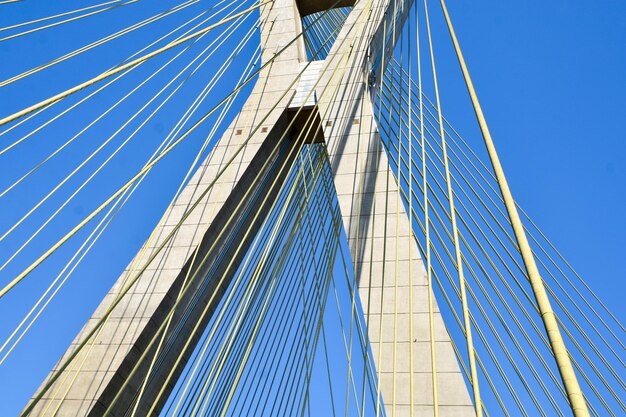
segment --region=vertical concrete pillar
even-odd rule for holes
[[[322,70],[320,88],[334,93],[320,96],[319,108],[336,189],[351,253],[362,307],[365,314],[371,350],[379,375],[379,382],[387,416],[433,417],[433,398],[427,285],[424,266],[418,248],[410,232],[409,219],[399,195],[398,182],[389,167],[387,156],[382,147],[370,97],[379,81],[367,79],[383,72],[383,37],[391,37],[394,31],[398,36],[412,2],[406,2],[403,10],[398,2],[379,0],[361,0],[355,5]],[[439,410],[441,416],[469,417],[475,415],[469,394],[440,313],[435,306],[435,327]],[[411,344],[413,353],[413,414],[410,408],[410,360]],[[412,287],[409,272],[409,246],[413,265]],[[411,311],[413,319],[412,341],[409,325]],[[385,52],[386,60],[391,56],[391,45]],[[408,304],[412,292],[413,305]]]
[[[262,71],[251,94],[239,114],[192,178],[177,200],[166,211],[162,224],[156,231],[156,239],[130,264],[142,267],[205,189],[211,184],[247,139],[245,147],[217,180],[210,192],[184,222],[174,237],[150,265],[105,322],[93,343],[88,344],[46,392],[29,414],[33,416],[52,413],[58,406],[57,417],[100,416],[111,406],[110,416],[123,416],[132,407],[149,367],[150,360],[144,361],[131,378],[130,373],[138,359],[143,354],[177,298],[192,263],[191,259],[196,248],[200,246],[198,258],[208,257],[198,273],[205,278],[195,283],[173,316],[158,366],[152,372],[138,408],[138,415],[145,416],[187,339],[193,339],[191,347],[174,371],[174,376],[156,408],[158,414],[202,331],[191,332],[204,306],[217,290],[218,296],[212,301],[211,312],[215,309],[246,250],[252,239],[240,250],[233,268],[225,270],[247,227],[257,230],[264,216],[254,225],[242,213],[267,211],[280,187],[276,187],[265,205],[260,202],[269,192],[266,185],[255,183],[257,176],[276,176],[276,168],[284,163],[288,148],[273,155],[274,146],[286,130],[289,120],[287,108],[296,90],[296,83],[290,91],[285,90],[296,78],[305,55],[304,46],[301,40],[288,47]],[[262,61],[267,62],[301,31],[301,20],[294,0],[276,0],[261,9],[261,23]],[[50,374],[59,374],[59,368],[93,328],[119,294],[127,280],[135,274],[129,265]],[[201,301],[188,317],[183,320],[183,312],[191,303],[192,294],[199,296]],[[121,389],[123,394],[112,406],[112,400]],[[265,172],[260,169],[269,158],[271,162]],[[222,288],[216,287],[221,276],[225,277]],[[240,208],[236,208],[247,193],[248,195]],[[212,245],[216,248],[211,254],[206,252]],[[227,220],[232,217],[236,220],[227,226]],[[217,236],[226,228],[226,232],[217,241]],[[293,141],[286,140],[287,146],[293,146]],[[204,319],[205,324],[211,317],[210,313]],[[252,133],[262,120],[262,126]],[[174,338],[172,331],[179,327]]]
[[[105,323],[94,342],[78,355],[31,411],[30,415],[41,415],[45,409],[58,409],[56,416],[100,416],[110,407],[112,416],[123,416],[131,409],[148,370],[148,363],[141,365],[132,377],[130,372],[170,310],[190,268],[205,278],[195,283],[191,292],[206,304],[214,293],[223,294],[235,271],[226,271],[226,261],[234,256],[233,240],[239,242],[246,229],[257,230],[260,224],[252,224],[243,214],[248,210],[267,211],[272,201],[262,205],[258,196],[270,193],[264,186],[253,181],[256,177],[276,175],[275,167],[290,162],[283,153],[271,153],[275,143],[286,130],[293,113],[289,109],[298,108],[306,95],[295,90],[316,88],[316,100],[305,104],[310,108],[317,107],[324,138],[328,144],[329,157],[358,282],[360,299],[367,314],[367,327],[388,415],[410,416],[408,389],[410,343],[415,355],[415,416],[432,416],[430,351],[424,270],[416,245],[409,235],[409,223],[403,206],[396,204],[398,189],[396,180],[388,172],[388,160],[380,146],[366,79],[374,70],[370,58],[377,55],[383,43],[383,27],[397,17],[401,26],[405,11],[399,10],[388,0],[360,0],[355,6],[326,62],[313,63],[305,76],[297,80],[305,59],[303,39],[293,43],[261,73],[253,91],[237,117],[179,197],[168,209],[152,243],[135,260],[137,265],[143,265],[206,188],[261,122],[242,152],[218,179],[210,192],[142,275]],[[262,8],[261,33],[264,63],[301,32],[301,12],[305,14],[322,10],[335,2],[308,0],[277,0]],[[174,363],[186,339],[197,341],[202,330],[191,331],[201,312],[196,307],[185,320],[183,311],[192,304],[190,295],[175,312],[170,329],[177,328],[177,333],[168,333],[158,366],[152,372],[138,408],[138,415],[146,415],[170,370],[176,376],[182,371],[191,349],[175,368]],[[473,413],[469,397],[441,317],[436,314],[439,389],[442,416],[469,416]],[[64,363],[116,298],[133,272],[129,267],[122,275],[60,361]],[[414,341],[408,339],[409,306],[408,294],[413,291]],[[200,269],[190,261],[197,247],[207,260]],[[413,245],[413,287],[409,286],[408,249]],[[174,383],[173,378],[156,408],[158,413]],[[121,389],[123,394],[113,406],[111,401]],[[272,162],[266,170],[260,168],[268,158]],[[231,215],[238,220],[233,224],[226,224]],[[216,284],[222,275],[225,279],[221,288]],[[212,311],[220,301],[218,296],[211,305]],[[58,365],[51,372],[51,376],[59,372]],[[377,332],[382,319],[383,333]],[[284,91],[295,80],[294,88]],[[353,5],[346,0],[339,5]]]

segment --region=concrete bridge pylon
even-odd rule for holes
[[[134,374],[129,372],[143,355],[150,358],[156,346],[149,343],[173,307],[189,272],[205,277],[192,283],[192,291],[210,311],[215,311],[237,269],[226,267],[230,261],[241,262],[246,250],[236,252],[228,242],[244,240],[244,230],[258,230],[262,222],[245,217],[245,212],[268,212],[278,192],[256,178],[275,175],[275,166],[291,163],[290,152],[276,152],[274,144],[286,133],[293,139],[287,147],[294,146],[305,131],[304,142],[325,142],[363,309],[367,313],[367,332],[387,416],[434,416],[427,285],[425,269],[410,229],[409,220],[379,136],[372,101],[377,89],[376,74],[381,74],[396,41],[388,39],[395,24],[398,35],[412,1],[374,0],[360,0],[355,4],[349,0],[275,0],[261,8],[262,61],[272,63],[263,69],[247,102],[176,201],[167,210],[152,239],[126,269],[47,378],[61,374],[30,411],[31,416],[43,415],[43,409],[58,407],[56,417],[101,416],[109,409],[109,416],[120,417],[136,407],[137,415],[144,416],[159,397],[153,413],[157,416],[175,382],[163,387],[166,374],[180,375],[193,349],[187,349],[181,360],[176,360],[186,340],[198,341],[212,314],[202,316],[200,307],[187,312],[192,303],[191,294],[178,303],[167,329],[177,329],[177,338],[164,337],[169,347],[160,351],[159,366],[154,369],[137,405],[135,401],[149,370],[150,360],[143,361]],[[442,318],[436,308],[435,323],[439,416],[444,417],[468,417],[476,415]],[[353,7],[327,58],[309,63],[302,36],[302,16],[339,6]],[[81,344],[119,295],[129,276],[150,259],[210,183],[212,187],[177,232],[151,262],[97,332],[97,340],[72,360],[84,363],[79,372],[59,367]],[[60,406],[52,393],[68,391]],[[192,261],[195,250],[206,261],[199,265]],[[411,411],[410,379],[414,379]],[[413,351],[413,375],[408,363]],[[270,195],[262,202],[257,195]],[[414,328],[409,332],[410,314]]]

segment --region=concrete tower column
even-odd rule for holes
[[[398,184],[381,143],[371,98],[381,80],[373,79],[381,73],[393,51],[394,39],[383,53],[384,40],[400,33],[412,2],[405,2],[403,9],[399,2],[362,0],[355,5],[321,71],[319,88],[336,91],[335,95],[322,95],[318,105],[344,225],[349,244],[361,302],[365,315],[371,349],[379,376],[379,382],[387,416],[408,417],[433,417],[433,400],[428,293],[425,268],[415,241],[410,232],[410,224],[402,199],[398,198]],[[471,417],[476,415],[442,318],[435,303],[435,334],[439,416]],[[410,408],[410,360],[411,344],[413,353],[413,414]],[[409,324],[411,311],[413,320],[412,341]],[[411,292],[413,303],[412,308],[409,303]]]
[[[194,347],[190,348],[176,366],[175,361],[188,337],[195,345],[205,327],[193,330],[202,310],[196,306],[187,317],[184,313],[194,293],[214,311],[237,268],[225,268],[232,258],[239,263],[251,238],[236,257],[232,241],[240,242],[248,227],[255,233],[261,221],[252,224],[245,212],[267,212],[278,191],[271,192],[253,179],[276,174],[276,167],[292,161],[285,160],[287,152],[272,153],[275,144],[286,130],[295,112],[303,104],[308,112],[318,113],[317,125],[328,147],[330,161],[364,311],[368,312],[367,325],[387,415],[410,416],[408,389],[410,343],[415,354],[415,416],[432,416],[432,397],[426,285],[423,266],[415,243],[409,236],[409,222],[403,206],[396,204],[398,189],[394,175],[387,176],[388,159],[380,146],[366,77],[380,72],[384,62],[373,65],[371,58],[380,55],[384,30],[397,17],[398,33],[407,10],[400,10],[389,0],[360,0],[354,7],[327,60],[311,63],[307,72],[298,79],[306,59],[302,37],[292,44],[264,69],[244,107],[175,202],[168,209],[154,239],[131,265],[143,265],[209,184],[216,183],[168,244],[150,265],[105,322],[92,345],[88,345],[42,397],[29,414],[35,416],[59,406],[56,416],[100,416],[110,407],[110,416],[123,416],[133,406],[151,361],[145,361],[131,377],[130,373],[172,307],[189,272],[206,278],[197,280],[174,313],[158,367],[154,368],[140,400],[137,415],[146,415],[170,371],[178,376]],[[328,0],[275,0],[261,9],[261,39],[265,63],[302,31],[301,15],[322,11],[336,2]],[[473,416],[471,403],[440,314],[436,313],[436,325],[440,408],[441,416]],[[48,377],[59,373],[59,366],[71,355],[117,297],[134,270],[129,265]],[[408,337],[408,293],[413,291],[413,342]],[[413,245],[413,287],[409,287],[408,246]],[[155,409],[158,414],[177,378],[172,378]],[[247,144],[219,178],[215,177],[248,138]],[[191,261],[195,249],[205,261],[200,267]],[[302,102],[314,84],[317,92],[306,103]],[[353,6],[349,0],[341,0],[340,6]],[[121,396],[112,407],[112,400],[121,389]],[[176,327],[179,331],[176,338],[168,337]],[[394,354],[394,329],[397,323],[397,335]],[[393,389],[394,362],[397,383]],[[263,204],[259,195],[271,197]],[[383,215],[386,200],[389,216]],[[205,325],[210,319],[211,313],[202,320]],[[67,391],[61,405],[56,402]],[[377,333],[382,319],[383,333]],[[261,168],[269,158],[270,167]],[[232,215],[235,224],[226,223]],[[388,234],[384,234],[386,218]]]

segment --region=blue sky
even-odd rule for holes
[[[484,0],[477,2],[449,2],[449,8],[475,84],[516,200],[520,203],[622,322],[626,321],[622,300],[626,287],[622,265],[626,243],[626,220],[623,215],[626,199],[625,135],[622,127],[626,114],[626,18],[626,3],[618,1],[531,1],[511,3]],[[37,326],[8,363],[0,367],[0,415],[12,415],[21,408],[33,390],[141,244],[168,203],[184,173],[181,169],[198,149],[201,135],[169,158],[136,197],[127,214],[123,215],[79,272],[94,279],[75,282],[47,313],[50,323],[68,322],[52,334]],[[0,43],[0,79],[5,79],[167,8],[145,1],[82,22]],[[0,116],[4,116],[101,72],[154,38],[146,31],[71,64],[62,65],[0,90]],[[114,97],[108,95],[32,142],[0,157],[0,183],[4,190],[21,172],[61,143],[74,124],[110,106]],[[145,142],[136,141],[112,166],[113,177],[104,177],[55,224],[53,229],[26,254],[32,257],[61,232],[87,214],[105,192],[109,193],[149,155]],[[439,66],[444,113],[465,136],[475,136],[477,131],[445,30],[434,32],[441,59]],[[34,203],[62,175],[64,162],[60,160],[42,177],[37,177],[0,201],[2,233],[23,214],[23,206]],[[32,0],[0,7],[0,27],[67,10],[57,3]],[[29,292],[44,288],[36,280],[45,276],[44,272],[0,302],[0,314],[12,323],[32,299]],[[149,123],[146,137],[153,149],[159,136],[176,122],[176,112]],[[2,262],[35,225],[31,223],[0,248]],[[216,68],[216,62],[182,93],[177,109],[203,85],[201,76],[210,77]],[[205,2],[158,27],[160,34],[213,3]],[[29,259],[27,255],[0,275],[3,286]],[[148,64],[137,76],[121,83],[128,90],[158,65]],[[74,161],[93,147],[82,145],[69,151],[66,157]],[[113,124],[100,127],[90,138],[97,138],[114,131]],[[131,104],[112,119],[120,122]],[[70,8],[89,5],[90,1],[73,2]],[[81,294],[85,302],[76,306],[76,294]],[[54,268],[62,265],[60,260],[50,259]],[[3,337],[11,326],[0,326]],[[2,149],[10,141],[0,138]],[[227,79],[224,89],[236,81]],[[162,80],[173,74],[173,70],[164,74]],[[34,350],[23,348],[31,342]],[[434,24],[441,23],[437,12]]]
[[[624,313],[619,300],[624,287],[620,263],[626,248],[626,220],[622,214],[626,203],[626,172],[622,156],[626,145],[621,127],[626,113],[626,52],[623,47],[626,37],[625,4],[615,1],[588,2],[572,1],[502,3],[495,0],[449,5],[485,112],[515,197],[580,272],[623,319]]]

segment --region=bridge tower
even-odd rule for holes
[[[41,397],[35,406],[28,406],[29,415],[38,416],[53,400],[49,393],[74,380],[56,416],[101,416],[108,408],[112,417],[124,416],[133,406],[151,363],[145,359],[134,374],[129,372],[141,357],[150,358],[157,346],[148,343],[165,320],[171,320],[164,338],[167,344],[142,393],[136,415],[145,415],[157,398],[166,374],[180,375],[193,348],[188,349],[181,362],[176,360],[187,338],[197,342],[205,326],[196,326],[201,316],[200,308],[187,312],[192,296],[184,294],[171,317],[167,317],[190,273],[206,277],[194,284],[188,293],[202,298],[199,304],[215,311],[235,271],[226,265],[234,258],[239,263],[244,255],[236,255],[228,242],[241,241],[250,246],[251,239],[244,239],[243,230],[258,230],[262,221],[253,222],[247,212],[267,213],[276,194],[254,178],[274,175],[273,166],[291,162],[290,152],[278,151],[276,145],[286,133],[291,138],[303,137],[306,143],[325,141],[363,308],[382,305],[382,314],[368,313],[368,333],[387,415],[403,416],[433,416],[433,396],[427,285],[425,270],[410,228],[395,177],[389,174],[387,157],[381,145],[371,98],[377,93],[376,74],[381,74],[412,2],[377,0],[275,0],[261,7],[262,60],[266,63],[246,104],[176,201],[167,210],[153,240],[142,250],[133,264],[148,265],[124,297],[120,297],[134,268],[128,266],[45,382],[52,388],[34,395]],[[437,361],[438,401],[441,416],[469,417],[476,414],[442,319],[436,308],[435,319]],[[341,6],[353,7],[328,56],[323,60],[308,62],[302,36],[302,16]],[[410,410],[410,351],[414,351],[414,411]],[[78,373],[59,366],[70,359],[84,363]],[[74,356],[89,335],[97,339],[93,345]],[[154,413],[158,414],[168,395],[161,395]],[[168,241],[168,233],[182,220],[180,230]],[[413,340],[409,339],[408,322],[412,311]],[[106,322],[95,332],[95,325],[106,315]],[[195,256],[205,260],[199,265],[191,260]],[[180,337],[168,338],[175,327]],[[202,190],[211,185],[210,192],[201,197]],[[201,319],[204,325],[210,320],[210,313]],[[390,213],[384,214],[383,205],[389,204]],[[296,146],[298,141],[292,140],[288,146]],[[261,202],[259,195],[270,196]]]

